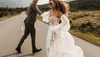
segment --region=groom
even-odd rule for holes
[[[37,4],[38,0],[33,0],[33,1],[30,5],[28,9],[28,13],[26,14],[28,14],[26,19],[24,21],[25,25],[25,29],[24,34],[19,43],[16,49],[17,52],[20,53],[21,53],[21,47],[24,41],[27,37],[29,34],[29,32],[31,36],[32,48],[32,53],[35,53],[41,51],[43,49],[37,49],[35,45],[35,41],[36,31],[34,26],[36,21],[36,18],[37,12],[40,16],[42,13],[38,8]]]

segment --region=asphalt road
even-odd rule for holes
[[[46,24],[42,22],[37,20],[35,27],[36,25],[36,44],[37,48],[41,48],[44,49],[40,52],[35,54],[32,54],[31,39],[29,34],[28,38],[25,40],[24,45],[23,43],[21,50],[22,48],[22,52],[21,54],[17,54],[17,51],[16,53],[15,49],[17,46],[17,45],[21,38],[23,34],[24,30],[24,25],[23,21],[25,18],[26,16],[24,11],[22,14],[15,16],[6,20],[0,22],[0,57],[46,57],[46,53],[45,48],[46,50],[45,46],[46,48],[45,44],[46,46],[46,37],[49,25]],[[87,57],[100,57],[100,47],[94,45],[90,43],[80,39],[77,37],[73,36],[73,37],[75,41],[76,45],[80,46],[83,50],[84,52],[84,56]]]

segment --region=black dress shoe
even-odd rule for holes
[[[21,51],[20,47],[17,47],[16,50],[18,53],[21,53]]]
[[[36,49],[32,51],[34,52],[33,53],[39,52],[43,49]]]

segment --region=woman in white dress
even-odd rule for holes
[[[43,21],[48,22],[50,23],[49,30],[48,28],[48,33],[46,43],[46,49],[47,57],[84,57],[83,54],[83,52],[81,48],[75,45],[74,40],[70,33],[67,31],[71,28],[70,27],[69,21],[66,15],[67,13],[68,15],[68,11],[69,7],[68,4],[60,0],[61,1],[57,0],[49,0],[49,8],[50,6],[51,10],[47,12],[44,12],[41,16],[43,17]],[[61,22],[59,25],[59,21],[61,20]]]

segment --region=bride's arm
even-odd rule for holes
[[[49,11],[47,12],[45,12],[41,15],[43,19],[42,20],[46,22],[49,22],[48,17],[49,19]]]
[[[70,24],[68,18],[64,15],[61,16],[61,21],[62,21],[60,25],[59,26],[60,30],[61,29],[65,28],[63,29],[68,31],[70,28]]]
[[[69,19],[64,15],[61,16],[61,21],[62,21],[60,25],[59,24],[59,28],[60,30],[65,32],[69,30],[70,28],[70,26]],[[66,44],[69,44],[67,46],[67,50],[68,50],[72,49],[75,44],[74,45],[74,41],[70,33],[66,33],[68,34],[64,37],[66,38],[68,39],[64,41],[66,41]],[[62,35],[62,34],[61,33],[61,35]],[[67,36],[68,37],[66,37],[66,36]]]

